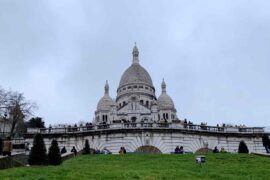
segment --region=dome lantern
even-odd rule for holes
[[[162,91],[162,93],[166,93],[166,82],[165,84],[164,77],[161,85]]]
[[[104,88],[105,90],[105,95],[109,95],[109,87],[108,80],[106,80],[106,83]]]
[[[132,54],[133,54],[133,64],[139,64],[139,51],[136,45],[136,41],[135,43],[135,46],[134,46]]]

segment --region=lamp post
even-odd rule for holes
[[[5,127],[7,116],[6,112],[4,115],[4,123],[3,132],[3,136],[5,136]]]

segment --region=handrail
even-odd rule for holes
[[[261,127],[222,127],[214,126],[198,125],[183,123],[144,123],[146,122],[136,123],[130,122],[128,123],[116,123],[108,124],[90,125],[78,127],[68,127],[48,128],[44,128],[36,129],[36,131],[28,132],[28,134],[40,133],[44,134],[65,133],[65,134],[70,133],[86,132],[91,131],[96,131],[114,129],[131,129],[138,128],[142,129],[146,128],[155,129],[180,129],[192,131],[213,132],[234,133],[252,133],[250,134],[259,133],[263,133],[264,129]]]

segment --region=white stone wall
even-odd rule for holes
[[[142,146],[148,145],[153,146],[157,148],[163,153],[169,153],[174,152],[175,146],[183,146],[185,151],[190,152],[195,152],[202,148],[208,147],[209,149],[213,149],[216,145],[220,150],[222,146],[226,151],[231,152],[237,152],[240,140],[244,140],[247,145],[250,152],[256,152],[261,153],[265,151],[261,141],[261,137],[256,138],[252,137],[232,137],[207,135],[176,133],[161,133],[145,132],[141,133],[113,133],[109,135],[98,135],[79,137],[75,138],[74,136],[70,138],[63,136],[61,138],[57,138],[60,147],[65,146],[68,152],[74,145],[78,151],[83,149],[85,139],[88,139],[90,144],[90,148],[102,150],[105,147],[111,151],[112,153],[117,154],[121,146],[124,146],[128,152],[134,152],[138,148]],[[47,139],[46,137],[45,142],[48,149],[52,140],[53,139]],[[31,140],[27,141],[32,144]]]

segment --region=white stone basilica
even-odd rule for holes
[[[137,123],[166,122],[170,122],[178,120],[175,107],[173,101],[166,91],[166,86],[164,78],[161,85],[162,89],[161,95],[157,99],[155,93],[155,88],[153,85],[152,80],[148,72],[140,65],[139,60],[139,51],[135,43],[132,54],[133,58],[131,66],[125,71],[121,78],[117,92],[117,96],[115,100],[112,99],[109,94],[109,86],[106,80],[105,91],[104,95],[99,101],[95,113],[95,117],[94,124],[104,124],[121,123],[119,122],[126,123],[126,122],[133,123]]]
[[[127,152],[144,153],[165,153],[169,154],[174,152],[176,146],[183,146],[185,153],[203,152],[211,151],[216,147],[219,149],[223,148],[228,152],[237,152],[240,142],[244,141],[247,145],[250,152],[256,152],[260,153],[265,152],[261,139],[263,134],[270,135],[265,133],[262,127],[250,127],[216,126],[197,125],[178,119],[176,114],[176,110],[172,100],[166,91],[166,85],[163,79],[161,86],[162,90],[160,97],[156,98],[155,91],[150,75],[139,63],[139,52],[136,46],[133,49],[133,60],[131,65],[124,73],[121,78],[117,92],[117,96],[114,101],[109,94],[109,86],[107,81],[105,87],[105,93],[98,103],[93,124],[85,124],[87,126],[39,129],[45,139],[45,143],[48,149],[50,147],[52,139],[57,139],[61,147],[65,146],[69,152],[75,146],[78,151],[82,150],[87,139],[92,150],[98,149],[101,150],[105,148],[114,154],[119,152],[120,147],[125,147]],[[28,132],[25,136],[25,141],[30,143],[30,148],[33,143],[33,138],[36,132]]]

